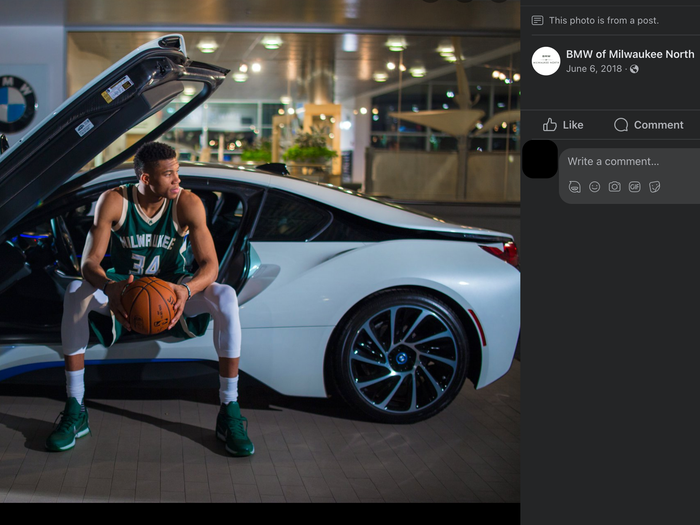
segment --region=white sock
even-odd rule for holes
[[[85,391],[84,382],[84,376],[85,368],[75,371],[65,371],[66,375],[66,385],[68,398],[73,397],[82,405]]]
[[[237,387],[238,381],[238,376],[231,378],[227,378],[219,375],[220,383],[220,402],[223,404],[227,404],[231,402],[236,402],[238,393]]]

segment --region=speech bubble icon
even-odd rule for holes
[[[569,190],[573,193],[581,193],[581,186],[579,182],[575,181],[570,181],[569,184]]]
[[[615,120],[614,125],[615,129],[619,132],[627,132],[628,130],[628,121],[624,118],[619,118]]]

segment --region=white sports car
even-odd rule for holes
[[[511,364],[520,333],[520,272],[511,235],[451,224],[339,188],[288,177],[282,165],[268,165],[255,169],[182,162],[180,172],[182,186],[201,196],[220,262],[219,281],[233,285],[239,294],[243,341],[241,369],[285,395],[322,397],[334,392],[373,419],[388,422],[413,422],[432,416],[450,403],[467,378],[479,389],[506,374]],[[172,35],[144,45],[90,83],[23,139],[0,156],[0,379],[41,366],[61,366],[60,327],[63,294],[69,281],[80,279],[79,259],[97,198],[105,189],[136,180],[133,170],[121,164],[144,142],[156,139],[210,95],[226,77],[227,70],[187,60],[182,36]],[[86,352],[87,363],[120,360],[216,360],[211,329],[201,338],[187,339],[129,334],[107,349],[95,341]],[[122,133],[162,108],[182,91],[182,81],[203,83],[203,90],[182,110],[110,162],[84,174],[73,175]]]

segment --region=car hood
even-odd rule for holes
[[[210,65],[191,61],[187,57],[183,35],[173,34],[152,41],[138,48],[101,74],[63,104],[22,139],[0,155],[0,241],[9,229],[33,209],[45,202],[59,198],[64,193],[93,179],[132,156],[143,143],[157,138],[206,100],[224,80],[229,70]],[[202,83],[202,89],[191,101],[141,139],[106,163],[72,180],[69,185],[63,186],[74,174],[125,132],[162,109],[183,91],[183,81]]]

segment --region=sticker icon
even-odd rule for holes
[[[629,192],[633,193],[637,193],[641,191],[641,183],[638,181],[630,181],[628,185]]]
[[[581,193],[581,186],[579,182],[577,181],[570,181],[569,184],[569,190],[573,193]]]
[[[649,186],[651,193],[657,193],[660,189],[660,181],[653,181],[649,183]]]
[[[601,187],[600,183],[596,181],[592,181],[589,185],[589,190],[593,193],[597,193],[599,190],[600,192]]]

